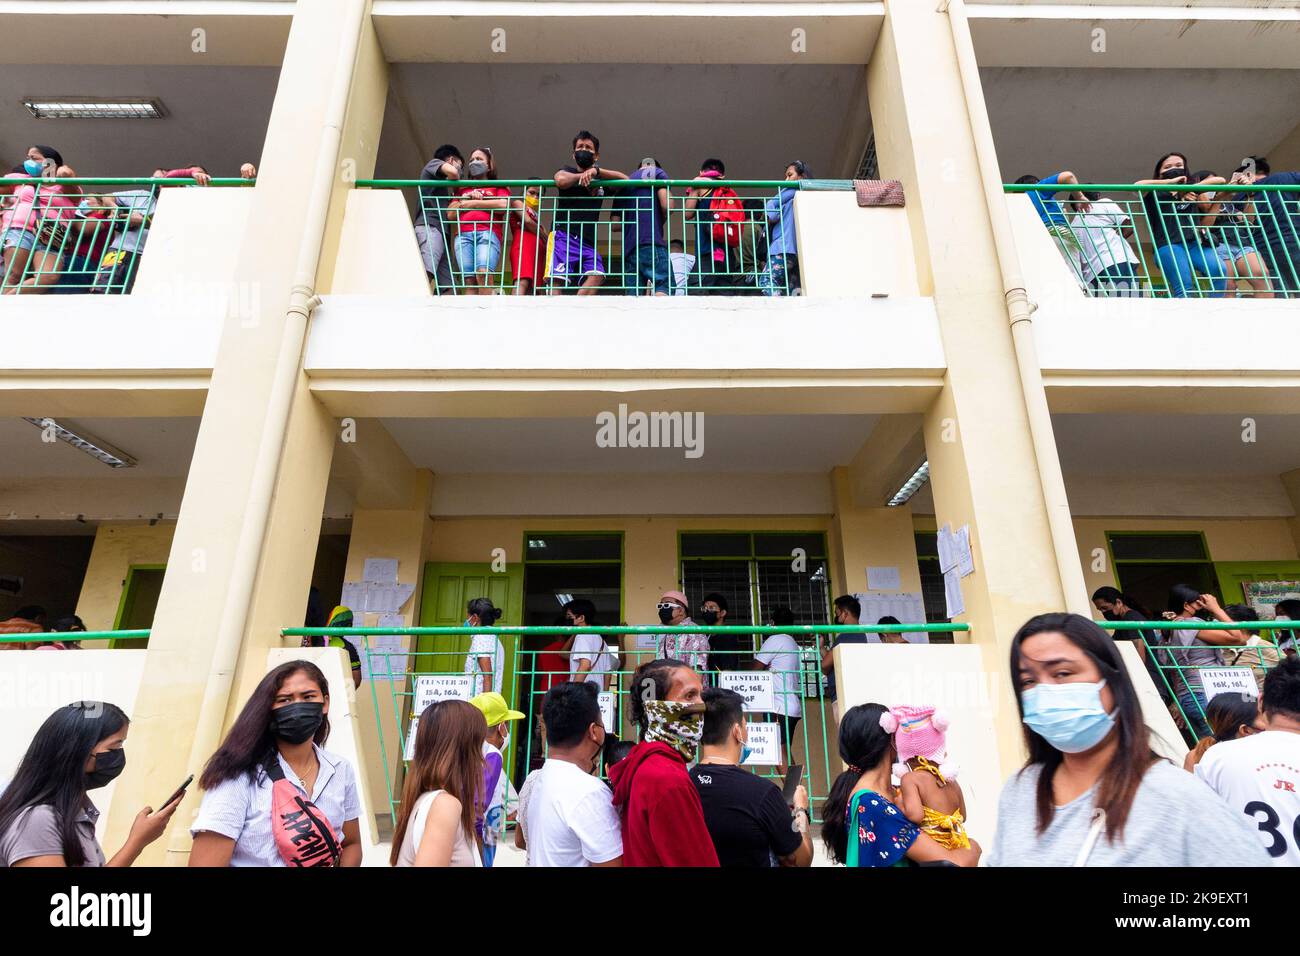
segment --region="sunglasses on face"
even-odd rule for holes
[[[678,605],[678,604],[667,602],[657,604],[656,609],[659,610],[674,610],[682,606]]]

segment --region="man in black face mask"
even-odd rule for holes
[[[601,167],[599,160],[599,138],[584,129],[575,136],[572,144],[574,165],[563,166],[553,177],[558,188],[551,239],[550,273],[553,293],[578,282],[578,295],[593,295],[604,281],[604,264],[597,250],[597,233],[605,196],[600,180],[628,179],[628,174]]]
[[[716,671],[741,669],[748,666],[752,659],[752,639],[745,635],[723,634],[709,635],[712,667]],[[731,623],[728,619],[729,609],[726,597],[717,591],[704,596],[701,606],[700,616],[697,623],[713,626],[725,626]]]

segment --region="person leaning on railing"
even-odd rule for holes
[[[576,285],[578,295],[594,295],[605,280],[605,266],[597,250],[597,224],[601,217],[605,195],[600,181],[629,178],[626,173],[602,167],[600,163],[600,143],[598,137],[584,128],[572,140],[573,165],[562,166],[553,176],[558,192],[554,206],[554,220],[549,242],[549,276],[552,294]]]
[[[702,162],[697,181],[705,185],[689,188],[683,205],[685,221],[695,223],[695,253],[697,258],[691,288],[702,295],[731,295],[740,278],[741,264],[739,253],[741,224],[744,220],[743,206],[735,191],[726,185],[712,186],[707,184],[725,178],[725,165],[721,159],[709,158]]]
[[[767,260],[766,269],[759,279],[763,294],[769,296],[801,295],[801,284],[793,206],[796,188],[782,188],[778,195],[765,202],[765,215],[768,228]],[[786,167],[784,178],[789,182],[810,178],[812,174],[807,165],[796,159]]]
[[[451,294],[454,289],[446,227],[446,207],[449,201],[450,189],[420,186],[417,192],[417,205],[414,215],[414,232],[431,290],[435,294]],[[433,157],[421,171],[419,179],[446,182],[459,180],[464,164],[463,156],[455,145],[445,143],[436,150]]]
[[[1247,637],[1244,631],[1233,629],[1200,630],[1192,628],[1169,629],[1161,646],[1164,659],[1159,662],[1173,689],[1180,710],[1194,739],[1207,735],[1210,730],[1204,719],[1206,698],[1199,670],[1204,667],[1217,667],[1221,662],[1216,647],[1246,645]],[[1167,615],[1172,621],[1196,621],[1201,612],[1207,612],[1213,619],[1223,623],[1232,623],[1233,619],[1225,612],[1214,595],[1200,593],[1188,584],[1175,584],[1170,590]]]
[[[74,219],[81,191],[81,186],[59,184],[56,180],[76,177],[75,170],[64,164],[62,155],[50,146],[32,146],[27,150],[26,158],[0,181],[0,196],[12,196],[12,200],[0,213],[0,292],[7,294],[47,292],[59,279],[63,253],[67,240],[66,225]]]
[[[1065,212],[1056,198],[1059,193],[1034,190],[1028,193],[1030,200],[1057,246],[1077,277],[1082,276],[1079,241],[1075,233],[1070,227]],[[1022,175],[1016,180],[1016,184],[1078,186],[1079,180],[1073,172],[1062,171],[1043,178],[1033,174]],[[1083,199],[1083,194],[1076,190],[1065,190],[1068,199]]]
[[[541,220],[541,191],[539,186],[531,185],[525,188],[523,199],[512,199],[509,226],[509,263],[514,282],[514,295],[538,295],[544,271],[543,257],[549,233]]]
[[[1272,298],[1267,272],[1256,249],[1250,243],[1250,228],[1256,217],[1253,196],[1232,195],[1221,190],[1210,190],[1211,186],[1226,185],[1228,181],[1211,170],[1201,170],[1191,177],[1200,190],[1193,199],[1199,215],[1198,224],[1223,265],[1227,275],[1227,290],[1237,296],[1244,294],[1256,298]],[[1232,182],[1238,184],[1244,181],[1242,172],[1234,172]]]
[[[1130,243],[1135,237],[1130,216],[1115,202],[1102,198],[1098,192],[1078,193],[1078,198],[1066,201],[1063,208],[1070,213],[1069,226],[1079,246],[1081,277],[1095,295],[1106,297],[1135,297],[1142,294],[1142,283],[1137,273],[1139,260]]]
[[[623,269],[628,295],[644,295],[648,286],[655,296],[670,295],[671,263],[664,233],[669,207],[669,192],[666,185],[619,189],[614,196],[611,212],[622,220]],[[666,181],[670,178],[653,157],[646,157],[628,179],[640,181]]]
[[[1256,206],[1267,204],[1267,214],[1260,214],[1258,226],[1259,245],[1267,248],[1273,274],[1278,277],[1276,291],[1280,297],[1294,297],[1300,293],[1300,189],[1291,192],[1273,191],[1256,200]],[[1257,185],[1300,187],[1300,172],[1286,172],[1272,173],[1269,163],[1262,157],[1247,157],[1239,168],[1243,181]]]
[[[1184,297],[1195,290],[1196,274],[1201,275],[1211,283],[1214,297],[1222,296],[1226,288],[1226,278],[1223,265],[1200,226],[1196,192],[1155,191],[1149,190],[1141,194],[1158,260],[1171,297]],[[1184,154],[1173,152],[1161,157],[1155,164],[1153,178],[1139,181],[1135,185],[1162,185],[1185,184],[1190,180],[1189,162]]]
[[[500,265],[503,251],[505,222],[510,206],[509,189],[491,184],[497,177],[496,163],[490,147],[477,147],[471,153],[466,171],[471,182],[455,190],[455,197],[446,210],[448,217],[456,223],[457,233],[454,245],[458,269],[466,292],[470,294],[490,295],[495,293],[491,280]]]

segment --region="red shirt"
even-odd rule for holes
[[[613,801],[621,816],[624,866],[645,867],[685,866],[694,867],[718,867],[719,863],[711,837],[707,829],[699,796],[688,774],[684,759],[668,745],[660,742],[643,742],[634,747],[627,757],[609,769],[609,777],[615,788]]]
[[[480,231],[489,229],[496,234],[498,240],[503,240],[504,223],[508,213],[508,209],[469,209],[457,208],[458,231],[462,233]],[[510,193],[507,188],[482,184],[463,187],[456,190],[456,197],[462,197],[475,190],[481,190],[484,199],[497,198],[509,199]]]
[[[545,646],[537,656],[537,668],[539,672],[537,681],[540,692],[544,693],[557,683],[566,682],[569,678],[569,665],[567,656],[559,652],[564,648],[567,638],[561,638]]]

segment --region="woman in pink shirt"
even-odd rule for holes
[[[0,215],[0,285],[5,294],[45,291],[59,280],[61,262],[67,243],[66,223],[75,218],[81,192],[80,186],[54,184],[51,179],[75,177],[75,172],[65,164],[57,150],[47,146],[31,146],[22,165],[0,180],[0,194],[9,197]]]

